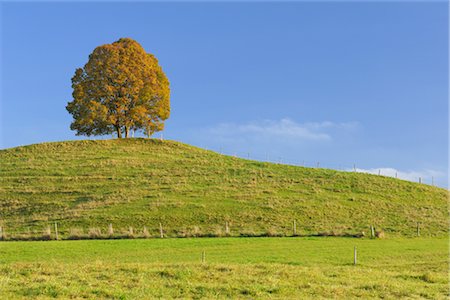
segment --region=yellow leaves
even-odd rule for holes
[[[130,38],[122,38],[111,44],[102,45],[94,49],[83,69],[77,69],[72,79],[73,95],[73,101],[68,104],[67,109],[75,118],[70,128],[77,130],[79,134],[107,134],[124,127],[144,130],[148,133],[163,129],[163,121],[170,116],[170,89],[168,80],[154,55],[146,53],[140,44]]]

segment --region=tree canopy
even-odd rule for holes
[[[72,79],[73,99],[66,108],[73,117],[73,121],[70,128],[77,131],[77,135],[102,135],[116,132],[119,139],[124,134],[127,138],[131,130],[136,131],[142,131],[149,136],[155,132],[164,129],[164,121],[170,116],[170,93],[169,82],[167,78],[154,55],[147,53],[139,43],[129,38],[122,38],[111,44],[106,44],[98,47],[89,55],[89,59],[83,68],[77,68]]]

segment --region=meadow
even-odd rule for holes
[[[0,242],[0,293],[3,299],[48,299],[52,298],[93,299],[214,298],[268,298],[272,299],[373,298],[448,299],[448,238],[399,238],[383,240],[327,237],[305,238],[292,237],[288,238],[197,238],[173,239],[105,240],[19,242]],[[353,250],[357,246],[357,265],[353,265]],[[203,251],[206,259],[201,262]]]
[[[209,299],[214,298],[287,299],[328,298],[448,299],[448,191],[437,187],[381,176],[316,168],[308,168],[248,160],[223,155],[177,142],[152,139],[128,139],[122,140],[56,142],[0,150],[0,299],[151,299],[158,298]],[[357,264],[354,266],[354,246],[357,250]],[[371,238],[371,225],[377,237]],[[48,241],[14,241],[41,239]]]
[[[223,236],[288,236],[293,234],[293,224],[295,220],[298,235],[368,235],[370,225],[390,237],[414,237],[419,222],[422,236],[446,236],[448,228],[447,216],[448,192],[438,187],[405,181],[389,177],[317,168],[308,168],[248,160],[223,155],[177,142],[152,139],[125,139],[117,140],[77,141],[46,143],[0,150],[0,225],[6,238],[28,238],[41,236],[54,238],[54,223],[58,222],[59,238],[71,238],[108,236],[108,227],[112,225],[116,238],[130,235],[159,237],[161,223],[166,237]]]

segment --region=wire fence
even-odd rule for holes
[[[224,151],[223,148],[210,148],[201,146],[202,149],[213,151],[223,155],[235,157],[250,160],[279,164],[311,168],[316,168],[329,169],[338,171],[362,173],[394,178],[434,186],[436,186],[435,177],[432,175],[405,175],[404,173],[392,168],[367,168],[359,166],[357,163],[349,164],[351,163],[338,164],[329,162],[296,159],[294,158],[271,154],[267,151],[264,155],[241,151]]]
[[[237,151],[223,150],[223,147],[215,148],[206,146],[201,144],[197,147],[216,152],[220,154],[239,158],[264,162],[311,168],[320,168],[348,172],[353,172],[390,177],[399,179],[433,186],[437,186],[437,182],[435,176],[425,174],[417,175],[416,172],[402,172],[392,168],[367,168],[356,163],[342,163],[342,164],[317,160],[307,160],[272,154],[268,151],[263,154],[258,154],[248,151]],[[97,139],[106,140],[114,137],[114,133],[112,136],[103,136],[87,139]],[[162,140],[168,140],[161,132],[158,136],[152,138]],[[137,138],[145,138],[147,137],[141,134],[136,134]],[[131,137],[134,138],[135,134],[132,133]]]
[[[72,237],[93,238],[111,238],[156,237],[163,235],[154,228],[154,224],[145,229],[145,227],[135,227],[121,228],[116,230],[115,234],[111,235],[106,228],[100,229],[96,227],[80,229],[72,228],[64,226],[57,228],[58,224],[53,222],[62,219],[54,218],[49,218],[48,220],[32,221],[24,219],[21,221],[16,220],[11,224],[5,224],[0,221],[0,239],[10,236],[25,239],[58,239],[57,232],[65,239]],[[315,168],[328,169],[348,172],[365,173],[381,176],[385,176],[412,181],[411,178],[402,178],[402,174],[392,169],[378,168],[380,169],[368,169],[360,168],[356,163],[336,164],[326,162],[296,159],[295,158],[279,156],[269,152],[262,154],[256,154],[249,151],[231,151],[220,148],[216,148],[200,147],[206,150],[214,151],[220,154],[250,160],[310,168]],[[192,230],[188,232],[176,231],[172,230],[172,235],[176,237],[199,236],[229,236],[230,232],[207,230],[203,233]],[[243,228],[235,228],[234,236],[287,236],[284,231],[275,232],[264,231],[266,232],[251,233]],[[424,177],[417,176],[414,181],[423,184],[435,185],[435,180],[434,176]],[[338,233],[327,232],[319,232],[307,231],[311,235],[334,235]],[[46,222],[50,223],[49,228],[43,226]],[[355,233],[347,233],[347,235],[354,235]],[[161,135],[160,140],[164,139]]]
[[[45,222],[32,229],[28,228],[17,229],[18,224],[10,225],[13,227],[4,226],[0,226],[0,241],[57,240],[107,239],[164,238],[239,237],[316,237],[325,236],[362,238],[366,237],[371,238],[385,238],[385,232],[380,225],[377,229],[372,225],[364,225],[353,228],[346,226],[334,226],[337,228],[332,229],[304,227],[294,219],[291,223],[276,227],[265,228],[262,226],[257,229],[253,228],[249,229],[241,226],[237,227],[228,222],[221,224],[216,224],[202,228],[196,225],[182,228],[173,227],[174,224],[167,224],[167,227],[161,223],[145,226],[140,226],[116,227],[111,223],[105,226],[95,226],[91,227],[64,225],[56,221],[52,222]],[[420,237],[423,226],[421,222],[408,224],[408,232],[400,231],[396,232],[391,230],[390,234],[405,236],[415,236]],[[426,236],[430,235],[430,232],[426,231]]]

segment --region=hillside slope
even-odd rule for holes
[[[390,235],[414,236],[416,232],[416,223],[420,221],[422,235],[433,236],[447,234],[447,190],[381,176],[258,162],[226,156],[177,142],[142,139],[121,140],[77,141],[39,144],[0,150],[0,222],[6,232],[19,233],[38,231],[57,220],[61,233],[67,235],[70,228],[98,227],[105,231],[110,222],[117,230],[126,230],[131,226],[137,229],[147,226],[151,235],[158,234],[160,221],[167,236],[183,236],[209,234],[222,235],[225,230],[225,222],[229,223],[231,235],[248,234],[291,234],[293,219],[297,222],[298,234],[313,234],[321,232],[368,232],[368,226],[372,224]]]

